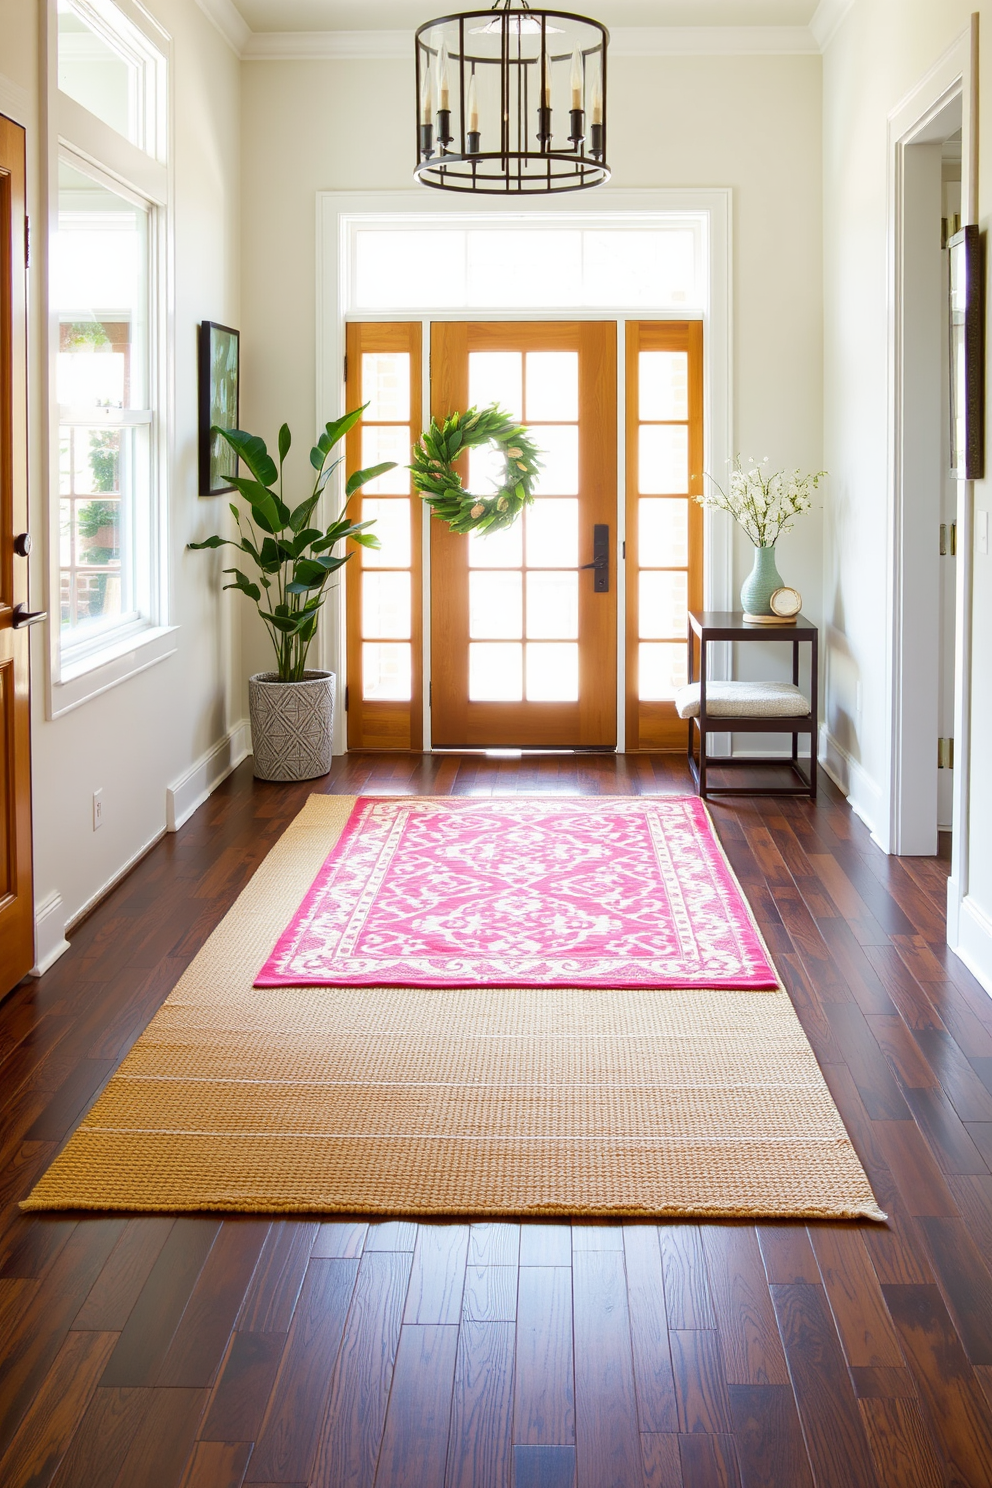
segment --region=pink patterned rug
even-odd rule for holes
[[[343,985],[435,987],[774,988],[778,982],[702,803],[697,797],[515,798],[359,798],[339,840],[254,983],[258,986]]]

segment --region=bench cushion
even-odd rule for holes
[[[706,696],[707,717],[747,718],[764,717],[804,717],[810,714],[810,704],[799,688],[790,683],[778,682],[715,681],[707,683]],[[685,719],[698,717],[700,710],[700,683],[691,683],[676,691],[675,704],[679,717]]]

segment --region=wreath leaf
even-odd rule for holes
[[[534,501],[533,487],[541,467],[540,452],[523,426],[497,405],[449,414],[441,423],[434,418],[413,449],[411,468],[414,487],[439,519],[448,523],[458,533],[499,531],[511,527],[525,507]],[[505,455],[503,480],[492,496],[478,496],[466,491],[453,463],[469,449],[490,444]]]

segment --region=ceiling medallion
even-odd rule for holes
[[[532,9],[525,1],[497,0],[491,11],[473,11],[430,20],[416,31],[416,80],[419,118],[416,178],[436,189],[505,196],[581,190],[604,183],[612,174],[606,160],[606,71],[608,32],[600,22],[571,14]]]

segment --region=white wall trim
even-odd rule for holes
[[[231,728],[223,738],[207,751],[166,790],[166,813],[167,831],[176,832],[210,796],[213,792],[251,752],[248,720],[242,719]]]
[[[34,923],[35,964],[29,974],[34,977],[42,977],[71,946],[65,935],[65,923],[62,913],[62,897],[57,893],[53,893],[35,910]]]
[[[970,896],[966,895],[959,900],[955,895],[952,902],[952,889],[949,883],[948,910],[948,934],[950,947],[987,992],[992,997],[992,921]],[[952,926],[955,934],[951,939]]]
[[[195,0],[199,7],[214,25],[237,56],[242,57],[252,35],[251,29],[235,5],[232,0]]]
[[[819,46],[809,26],[706,26],[688,27],[650,26],[610,28],[610,56],[619,57],[686,55],[819,55]],[[393,30],[286,32],[249,32],[238,53],[244,61],[299,61],[413,59],[413,29]],[[226,0],[197,0],[208,13]]]
[[[733,300],[732,191],[730,187],[617,190],[606,187],[597,192],[596,207],[582,212],[569,199],[547,202],[531,198],[512,203],[511,212],[523,220],[565,214],[577,219],[643,213],[706,213],[709,273],[704,321],[704,387],[705,469],[724,469],[733,453]],[[453,200],[436,206],[429,193],[407,190],[362,193],[318,192],[316,220],[316,320],[317,326],[316,427],[344,412],[343,359],[348,283],[348,230],[356,218],[369,217],[383,224],[409,215],[421,223],[428,218],[470,215],[475,222],[488,215],[507,221],[507,203],[482,213],[477,202]],[[732,571],[731,521],[724,513],[705,512],[704,603],[711,609],[731,609]],[[619,306],[608,310],[506,311],[462,309],[432,313],[431,320],[459,319],[520,320],[540,318],[652,319],[650,312]],[[337,601],[325,607],[325,623],[318,632],[319,666],[337,673],[339,694],[346,684],[344,584],[336,590]],[[343,707],[335,710],[333,753],[345,753],[346,719]],[[726,675],[728,647],[720,645],[716,675]],[[421,318],[414,312],[391,314],[388,319],[411,320]],[[655,318],[682,319],[680,313],[658,311]],[[362,319],[388,318],[366,314]]]
[[[34,124],[34,112],[31,106],[31,98],[28,91],[0,72],[0,112],[26,129]]]
[[[853,6],[855,0],[821,0],[809,24],[809,30],[821,52],[825,51],[836,35],[843,21]]]
[[[884,848],[878,837],[877,826],[882,817],[883,791],[860,763],[832,736],[826,727],[821,725],[819,732],[819,763],[829,777],[844,794],[853,811],[869,829],[873,841]]]

